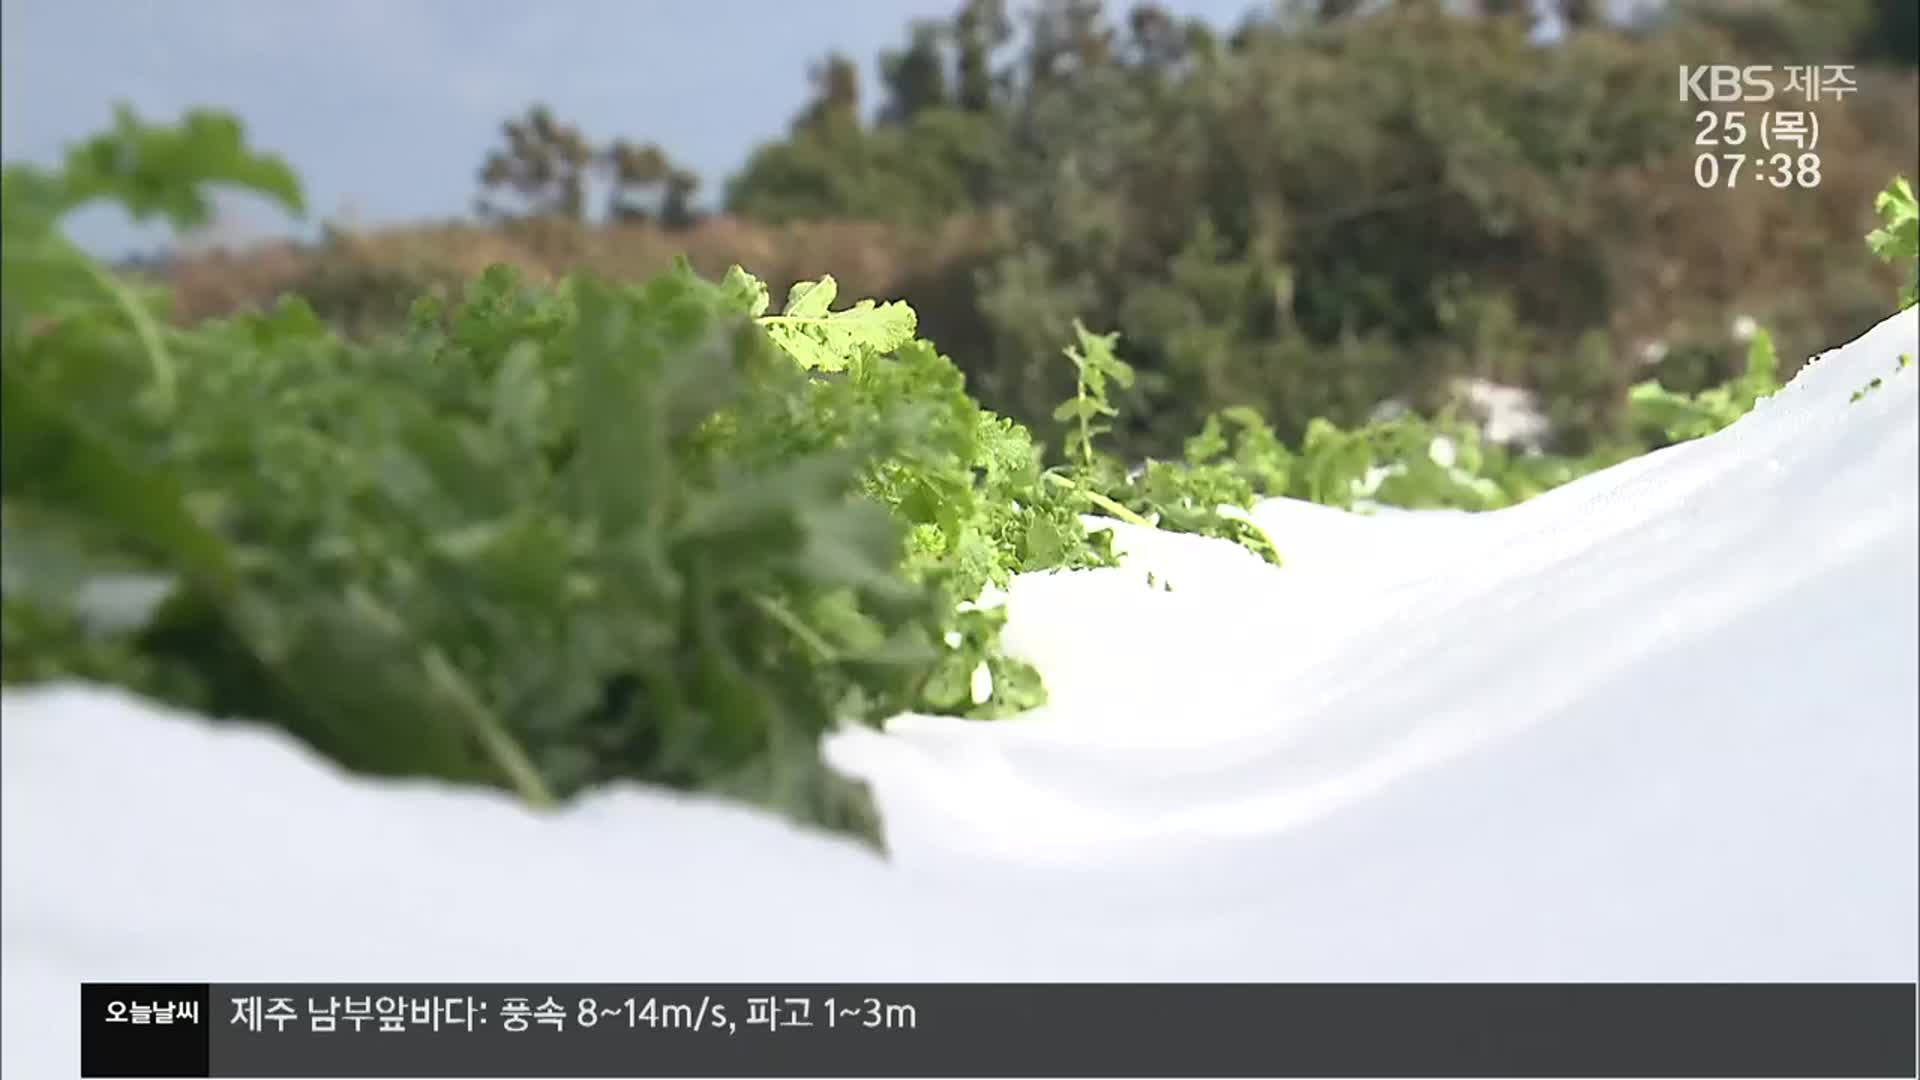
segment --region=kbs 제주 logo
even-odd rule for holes
[[[1771,102],[1778,96],[1797,96],[1811,103],[1828,98],[1842,98],[1857,89],[1852,75],[1853,65],[1710,65],[1681,65],[1678,70],[1679,99],[1683,102],[1696,102],[1758,104]]]
[[[1821,181],[1820,118],[1812,105],[1827,99],[1839,99],[1856,90],[1851,65],[1742,66],[1722,65],[1682,65],[1679,70],[1680,100],[1705,104],[1695,115],[1697,146],[1713,148],[1699,151],[1694,160],[1694,182],[1702,188],[1735,188],[1743,181],[1780,189],[1819,187]],[[1764,104],[1763,110],[1746,110],[1743,105]]]
[[[1679,70],[1680,100],[1687,103],[1693,101],[1760,103],[1771,101],[1776,94],[1771,65],[1700,65],[1694,66],[1682,65]]]

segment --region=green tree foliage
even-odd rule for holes
[[[1911,68],[1920,67],[1920,6],[1905,0],[1874,0],[1873,17],[1858,40],[1858,52],[1862,59]]]
[[[995,107],[1004,90],[994,66],[994,58],[1013,40],[1014,24],[1008,13],[1006,0],[968,0],[955,18],[953,28],[956,104],[962,110],[974,113],[988,112]]]
[[[887,90],[887,99],[878,118],[883,125],[908,123],[927,110],[950,107],[954,101],[948,78],[945,56],[940,41],[944,28],[937,23],[921,22],[912,26],[910,46],[903,50],[881,56],[881,71]]]
[[[1071,79],[1078,73],[1101,68],[1114,58],[1116,33],[1106,16],[1103,0],[1040,0],[1028,14],[1026,47],[1023,66],[1024,84],[1029,92],[1039,91]]]
[[[1592,183],[1598,172],[1642,163],[1685,140],[1684,121],[1670,106],[1672,66],[1660,50],[1584,34],[1551,49],[1530,43],[1523,20],[1460,17],[1418,4],[1384,15],[1356,15],[1299,28],[1253,23],[1224,52],[1126,50],[1032,91],[1015,121],[1034,176],[1011,194],[1021,246],[989,275],[982,303],[996,336],[994,360],[978,372],[983,393],[1021,416],[1058,396],[1058,376],[1017,364],[1081,316],[1120,328],[1141,371],[1135,410],[1152,426],[1130,432],[1144,451],[1165,451],[1194,420],[1193,410],[1252,404],[1291,436],[1317,415],[1356,423],[1388,393],[1410,393],[1433,404],[1448,375],[1497,362],[1505,378],[1529,377],[1525,360],[1556,349],[1560,368],[1583,355],[1573,348],[1585,330],[1605,324],[1610,292]],[[1585,372],[1558,394],[1617,401],[1626,385],[1602,350],[1586,352]],[[1565,433],[1578,444],[1601,436],[1617,415],[1600,415]],[[1064,17],[1083,41],[1108,38]]]
[[[845,55],[836,53],[829,56],[825,62],[815,66],[810,75],[816,92],[813,100],[802,110],[793,123],[795,134],[831,133],[860,126],[861,98],[858,65]]]
[[[1676,5],[1678,15],[1712,25],[1726,32],[1739,46],[1778,64],[1882,64],[1911,68],[1920,65],[1920,6],[1906,0],[1688,0]]]
[[[1007,149],[1003,129],[990,115],[950,106],[931,31],[923,31],[907,51],[888,59],[889,97],[880,110],[882,123],[870,128],[861,122],[858,69],[845,57],[834,57],[815,71],[815,97],[797,116],[790,139],[760,147],[728,187],[726,202],[729,212],[762,221],[874,219],[930,225],[987,202],[1006,165]]]
[[[928,278],[942,292],[940,326],[981,397],[1058,439],[1049,410],[1068,390],[1068,371],[1045,361],[1078,319],[1123,333],[1137,375],[1112,438],[1126,455],[1168,455],[1208,412],[1250,405],[1292,439],[1317,417],[1357,425],[1389,396],[1439,409],[1462,374],[1522,385],[1540,394],[1562,450],[1579,454],[1630,437],[1626,390],[1639,379],[1636,341],[1615,323],[1647,290],[1648,269],[1625,246],[1659,230],[1632,192],[1691,143],[1691,113],[1674,102],[1673,71],[1706,58],[1882,62],[1914,7],[1869,0],[1670,4],[1643,27],[1614,27],[1604,5],[1575,0],[1538,4],[1284,0],[1222,38],[1151,3],[1121,9],[1092,0],[1050,0],[1021,7],[969,0],[946,23],[914,25],[903,48],[880,58],[884,83],[874,123],[800,124],[792,137],[762,148],[728,190],[728,208],[745,218],[930,222],[962,212],[999,224],[1003,247],[982,265]],[[1719,336],[1699,355],[1713,357],[1690,391],[1737,373],[1737,346]],[[1532,32],[1542,10],[1562,33],[1544,44]],[[1703,337],[1700,327],[1672,325],[1660,332]]]
[[[1688,140],[1687,116],[1671,100],[1674,66],[1718,47],[1685,24],[1642,38],[1605,31],[1597,7],[1573,0],[1553,12],[1568,34],[1552,47],[1531,40],[1533,4],[1481,6],[1467,16],[1423,0],[1388,5],[1284,4],[1223,40],[1153,4],[1136,4],[1115,20],[1098,0],[1051,0],[1026,7],[1017,44],[1005,6],[971,0],[947,24],[916,24],[904,49],[881,58],[886,90],[873,126],[859,122],[858,96],[851,64],[838,63],[787,139],[761,148],[728,189],[733,213],[768,220],[873,218],[928,223],[963,211],[1004,213],[1008,248],[977,275],[974,326],[956,330],[962,362],[984,399],[1057,435],[1047,411],[1067,391],[1065,371],[1041,361],[1079,318],[1123,332],[1139,375],[1115,440],[1133,455],[1169,454],[1209,410],[1251,405],[1292,438],[1318,416],[1356,424],[1389,395],[1438,408],[1455,375],[1476,373],[1540,390],[1564,448],[1580,452],[1622,436],[1631,366],[1605,333],[1616,298],[1606,179],[1662,159]]]
[[[965,0],[955,18],[945,22],[918,21],[909,28],[907,45],[879,57],[884,93],[871,126],[863,123],[857,66],[843,56],[832,56],[816,71],[814,97],[797,114],[790,138],[760,147],[728,185],[725,205],[732,214],[763,221],[878,220],[927,225],[998,201],[1012,166],[1009,132],[1002,113],[1012,78],[998,58],[1015,36],[1005,0]]]

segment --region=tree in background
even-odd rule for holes
[[[1601,23],[1604,12],[1603,0],[1555,0],[1554,9],[1562,26],[1575,31],[1593,28]]]
[[[858,66],[844,55],[833,55],[815,69],[813,97],[798,112],[788,138],[759,147],[727,187],[726,208],[736,216],[774,223],[796,220],[877,220],[931,225],[991,203],[997,180],[1007,169],[1006,131],[994,115],[996,92],[985,55],[1007,39],[1004,14],[997,0],[970,0],[954,24],[919,23],[910,28],[907,47],[883,54],[880,64],[884,93],[871,126],[865,124]]]
[[[600,159],[611,180],[608,214],[610,220],[623,223],[651,221],[668,228],[684,228],[694,223],[699,216],[691,204],[700,179],[689,170],[678,166],[656,145],[640,145],[617,139],[601,153]]]
[[[928,110],[949,107],[954,101],[948,78],[945,51],[940,43],[945,29],[937,24],[923,21],[912,26],[910,44],[906,49],[882,54],[880,68],[888,97],[879,112],[878,121],[881,126],[895,126],[910,123],[918,115]]]
[[[546,105],[534,105],[520,118],[503,123],[506,146],[490,153],[482,166],[479,177],[483,192],[476,203],[481,216],[493,219],[532,217],[579,221],[585,216],[587,181],[594,162],[594,152],[576,127],[556,120]],[[517,206],[501,201],[504,195],[517,201]]]
[[[1533,2],[1408,0],[1390,4],[1294,0],[1239,25],[1222,43],[1204,26],[1141,3],[1116,16],[1095,0],[1045,0],[1027,7],[1017,50],[1003,8],[970,2],[946,25],[916,24],[904,49],[883,58],[884,95],[875,124],[843,127],[831,143],[807,133],[763,149],[729,191],[734,212],[751,217],[932,219],[959,212],[1008,214],[1007,249],[978,275],[978,327],[939,330],[985,400],[1041,427],[1070,374],[1050,359],[1077,317],[1119,332],[1140,376],[1124,411],[1137,426],[1115,434],[1139,453],[1170,453],[1199,413],[1227,405],[1252,404],[1292,436],[1318,415],[1353,424],[1390,395],[1437,407],[1456,375],[1496,378],[1540,390],[1558,421],[1562,448],[1578,451],[1615,436],[1623,388],[1641,374],[1614,322],[1648,279],[1623,253],[1622,224],[1647,217],[1617,185],[1684,150],[1691,136],[1671,90],[1674,66],[1743,48],[1712,21],[1675,14],[1656,34],[1610,34],[1596,1],[1558,0],[1550,14],[1564,33],[1545,45],[1532,37],[1538,11]],[[909,152],[934,129],[946,138],[937,154]],[[955,174],[987,160],[1000,164],[958,183]],[[1859,26],[1840,22],[1835,39],[1855,40]]]
[[[1200,20],[1178,21],[1155,3],[1136,4],[1124,29],[1108,24],[1101,0],[1039,0],[1017,23],[1006,0],[964,0],[951,20],[914,22],[903,47],[880,55],[881,95],[871,126],[862,123],[857,68],[843,56],[831,57],[815,76],[814,97],[799,111],[790,138],[761,147],[728,186],[727,209],[737,216],[767,221],[877,219],[920,224],[998,205],[1026,182],[1019,162],[1023,103],[1047,88],[1064,86],[1123,57],[1142,76],[1169,73],[1198,47],[1211,47],[1211,34]]]
[[[809,75],[814,85],[814,98],[798,115],[793,124],[794,134],[831,133],[858,126],[860,122],[860,91],[858,67],[854,61],[842,54],[834,53],[822,64],[816,65]]]
[[[1097,69],[1113,60],[1116,32],[1107,19],[1102,0],[1039,0],[1028,19],[1028,42],[1025,57],[1025,84],[1030,92],[1038,92],[1071,78],[1077,73]]]
[[[986,113],[995,108],[1005,88],[994,68],[994,57],[1013,40],[1014,28],[1005,0],[969,0],[954,19],[952,33],[954,45],[957,94],[956,104],[959,109],[972,113]]]
[[[1920,65],[1920,4],[1914,0],[1679,0],[1668,12],[1669,17],[1702,22],[1722,30],[1742,48],[1776,62],[1790,64],[1870,64],[1912,68]]]
[[[699,183],[697,175],[675,164],[657,145],[642,145],[619,139],[603,148],[595,149],[576,126],[556,120],[548,106],[535,104],[523,116],[502,124],[506,145],[489,154],[478,175],[483,192],[475,204],[482,217],[498,221],[544,220],[579,224],[586,219],[588,186],[597,178],[609,186],[606,216],[613,222],[655,221],[670,228],[683,227],[697,219],[691,202]]]
[[[1533,0],[1479,0],[1479,13],[1484,17],[1514,19],[1531,29],[1534,23],[1536,12]]]
[[[899,285],[987,402],[1043,431],[1072,374],[1056,359],[1076,320],[1119,333],[1139,376],[1121,410],[1133,426],[1114,433],[1122,452],[1167,455],[1207,411],[1251,405],[1292,439],[1316,416],[1352,425],[1389,398],[1433,410],[1463,375],[1519,384],[1539,392],[1556,421],[1560,449],[1578,453],[1618,436],[1624,386],[1643,377],[1642,345],[1684,331],[1698,341],[1673,350],[1709,380],[1739,358],[1724,339],[1730,309],[1765,267],[1803,265],[1771,292],[1803,329],[1827,339],[1859,282],[1856,270],[1819,271],[1827,240],[1857,234],[1862,172],[1910,171],[1911,110],[1865,92],[1834,120],[1827,176],[1818,192],[1703,192],[1690,183],[1691,114],[1674,100],[1672,73],[1681,62],[1892,62],[1912,0],[1674,0],[1643,25],[1611,26],[1600,1],[1280,0],[1223,33],[1148,2],[1119,8],[1084,0],[962,0],[951,19],[913,22],[867,88],[853,58],[825,57],[785,137],[759,147],[725,190],[726,209],[757,223],[877,221],[932,226],[960,220],[982,240],[962,265],[931,266]],[[549,121],[508,137],[531,161],[498,172],[549,193],[535,204],[571,206],[580,145]],[[683,220],[693,180],[646,151],[617,151],[622,184],[663,187],[660,220]],[[1562,32],[1544,41],[1533,34],[1540,16]],[[1869,165],[1862,138],[1885,145]],[[1798,344],[1782,321],[1783,348]]]
[[[1911,68],[1920,66],[1920,4],[1910,0],[1873,0],[1874,16],[1860,43],[1859,54],[1865,59]]]

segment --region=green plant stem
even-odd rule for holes
[[[153,371],[153,404],[162,414],[172,410],[176,395],[177,372],[163,342],[159,329],[131,292],[110,272],[91,259],[82,263],[88,273],[118,304],[126,313],[142,343]]]
[[[752,594],[751,599],[756,606],[784,627],[819,657],[824,662],[831,663],[839,661],[838,652],[796,616],[776,601],[761,594]]]
[[[1056,473],[1049,472],[1044,474],[1047,479],[1058,485],[1077,492],[1122,521],[1143,527],[1151,527],[1152,523],[1112,499]]]
[[[496,716],[483,705],[466,680],[451,664],[439,649],[429,647],[424,656],[425,669],[431,684],[451,701],[468,721],[495,763],[507,777],[521,797],[536,807],[550,810],[555,804],[555,798],[519,745],[506,731]]]

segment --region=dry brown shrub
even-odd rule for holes
[[[681,255],[703,274],[717,276],[736,263],[766,280],[777,298],[794,282],[833,274],[849,296],[897,297],[950,264],[971,263],[990,251],[1001,234],[995,219],[984,214],[925,230],[867,222],[802,223],[770,226],[720,215],[676,231],[645,223],[581,228],[563,223],[518,224],[501,227],[455,224],[391,228],[341,235],[331,245],[309,249],[282,242],[237,252],[211,252],[180,258],[168,272],[181,318],[196,319],[264,305],[329,267],[361,266],[424,282],[473,276],[494,264],[512,264],[537,281],[580,269],[616,280],[641,280],[665,270]]]

